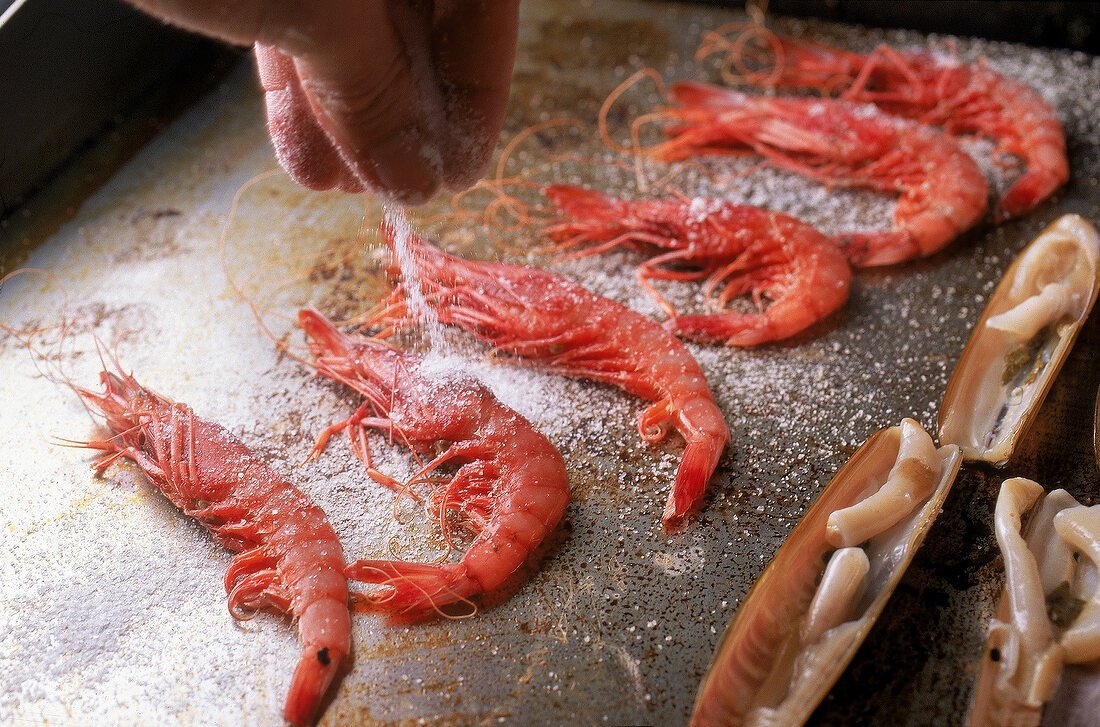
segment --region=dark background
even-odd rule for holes
[[[1001,40],[1048,48],[1064,48],[1095,53],[1100,52],[1100,2],[1045,2],[1033,0],[990,1],[969,0],[771,0],[765,3],[767,12],[782,15],[809,17],[882,28],[898,28],[930,33],[944,33]],[[745,8],[745,1],[701,0],[705,4],[734,8]],[[759,5],[763,0],[748,0]]]

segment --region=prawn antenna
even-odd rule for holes
[[[228,286],[241,301],[247,305],[261,333],[272,342],[279,352],[308,367],[313,367],[312,362],[287,341],[287,336],[277,336],[269,323],[270,318],[293,320],[294,314],[277,312],[272,301],[276,294],[290,284],[308,277],[327,277],[347,266],[366,245],[371,226],[373,199],[369,194],[363,194],[363,211],[352,243],[342,250],[327,247],[319,252],[313,252],[267,261],[242,276],[235,275],[230,266],[230,231],[239,218],[246,195],[261,183],[285,174],[281,168],[274,168],[254,176],[239,187],[235,193],[218,239],[219,258]],[[300,268],[288,273],[278,271],[279,267],[301,262]]]

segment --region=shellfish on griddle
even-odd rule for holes
[[[1094,451],[1098,469],[1100,469],[1100,389],[1098,389],[1094,417]]]
[[[1026,478],[1011,478],[1003,482],[995,510],[995,532],[1005,565],[1005,587],[996,613],[989,626],[988,638],[971,713],[970,727],[1037,727],[1048,710],[1046,723],[1064,726],[1095,724],[1095,699],[1100,687],[1100,593],[1097,568],[1100,563],[1100,506],[1083,507],[1065,490],[1055,490],[1045,496],[1041,485]],[[1025,539],[1021,526],[1023,514],[1033,508]]]
[[[714,725],[801,725],[836,681],[873,625],[938,513],[962,461],[958,446],[938,447],[918,423],[907,418],[898,425],[877,431],[858,449],[817,498],[750,591],[724,633],[696,701],[691,724],[695,727]]]
[[[947,386],[939,417],[939,441],[960,446],[966,459],[984,461],[998,465],[1006,463],[1034,417],[1097,298],[1100,239],[1091,223],[1070,213],[1046,228],[1014,261],[993,294],[968,343]]]

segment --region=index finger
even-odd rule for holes
[[[433,21],[435,29],[432,60],[442,88],[448,143],[442,144],[444,184],[451,188],[465,188],[480,178],[496,145],[506,112],[516,51],[519,17],[519,0],[436,0]]]

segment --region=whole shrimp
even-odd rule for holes
[[[571,497],[563,459],[555,446],[520,415],[500,402],[484,385],[470,377],[455,374],[432,378],[421,372],[421,357],[399,351],[373,338],[339,332],[321,313],[307,308],[299,312],[299,322],[306,334],[319,373],[344,383],[366,397],[354,416],[327,429],[318,443],[320,449],[333,432],[346,428],[356,451],[366,461],[367,452],[361,436],[365,427],[381,428],[419,452],[433,451],[442,442],[446,449],[411,478],[414,482],[448,462],[460,465],[449,483],[438,488],[428,502],[446,535],[448,510],[459,510],[476,537],[459,562],[427,564],[389,560],[359,560],[346,568],[349,579],[382,585],[365,596],[396,611],[424,612],[497,588],[524,563],[529,555],[557,525]]]
[[[539,369],[614,385],[654,403],[643,412],[637,425],[641,436],[648,444],[663,439],[670,426],[681,433],[687,444],[662,517],[667,526],[681,519],[700,499],[729,439],[729,428],[710,391],[704,373],[685,345],[653,320],[551,272],[528,266],[470,261],[447,255],[411,232],[405,236],[416,278],[441,323],[458,325],[506,353],[534,360]],[[399,286],[371,323],[388,323],[396,327],[410,325],[406,293]],[[393,249],[398,232],[385,223],[382,234]]]
[[[287,696],[283,718],[297,725],[304,725],[314,716],[350,648],[350,620],[343,548],[324,512],[307,496],[265,464],[223,426],[197,417],[185,404],[175,403],[141,386],[132,375],[101,372],[102,392],[73,387],[90,409],[102,415],[113,436],[79,445],[110,452],[93,465],[100,472],[119,458],[130,458],[172,503],[204,525],[221,545],[236,553],[224,575],[230,613],[236,619],[247,619],[266,607],[296,618],[303,651]]]
[[[579,248],[575,256],[594,254],[627,245],[654,254],[638,268],[638,280],[670,316],[663,327],[683,337],[707,341],[723,341],[728,345],[749,346],[791,337],[841,307],[848,299],[851,270],[844,255],[828,236],[789,215],[719,200],[695,199],[621,200],[578,187],[555,185],[544,190],[549,199],[567,219],[544,228],[544,233],[558,242],[557,249]],[[650,279],[693,280],[705,278],[706,305],[719,311],[695,315],[679,315],[651,284]],[[731,298],[750,292],[758,306],[766,296],[773,302],[764,313],[742,313],[725,310]]]
[[[988,185],[976,163],[950,138],[930,127],[880,112],[873,106],[832,99],[780,98],[756,97],[701,83],[679,81],[670,88],[680,106],[666,111],[676,124],[667,129],[671,138],[648,149],[652,156],[672,162],[702,153],[761,154],[772,164],[826,184],[900,194],[894,216],[894,229],[886,232],[854,232],[835,236],[852,263],[858,266],[889,265],[935,253],[982,219],[987,207]]]
[[[1054,110],[1033,87],[998,73],[983,60],[966,64],[925,52],[903,52],[882,44],[866,56],[807,39],[798,39],[763,31],[763,39],[773,54],[772,63],[744,57],[746,42],[728,43],[716,34],[700,50],[701,55],[722,48],[739,56],[733,59],[744,71],[736,79],[765,87],[816,88],[852,101],[873,103],[887,112],[943,128],[949,135],[978,135],[996,141],[994,160],[1010,154],[1023,160],[1026,170],[1001,197],[995,213],[998,221],[1031,212],[1068,180],[1069,172],[1064,131]],[[751,61],[761,66],[750,71],[746,66]]]

